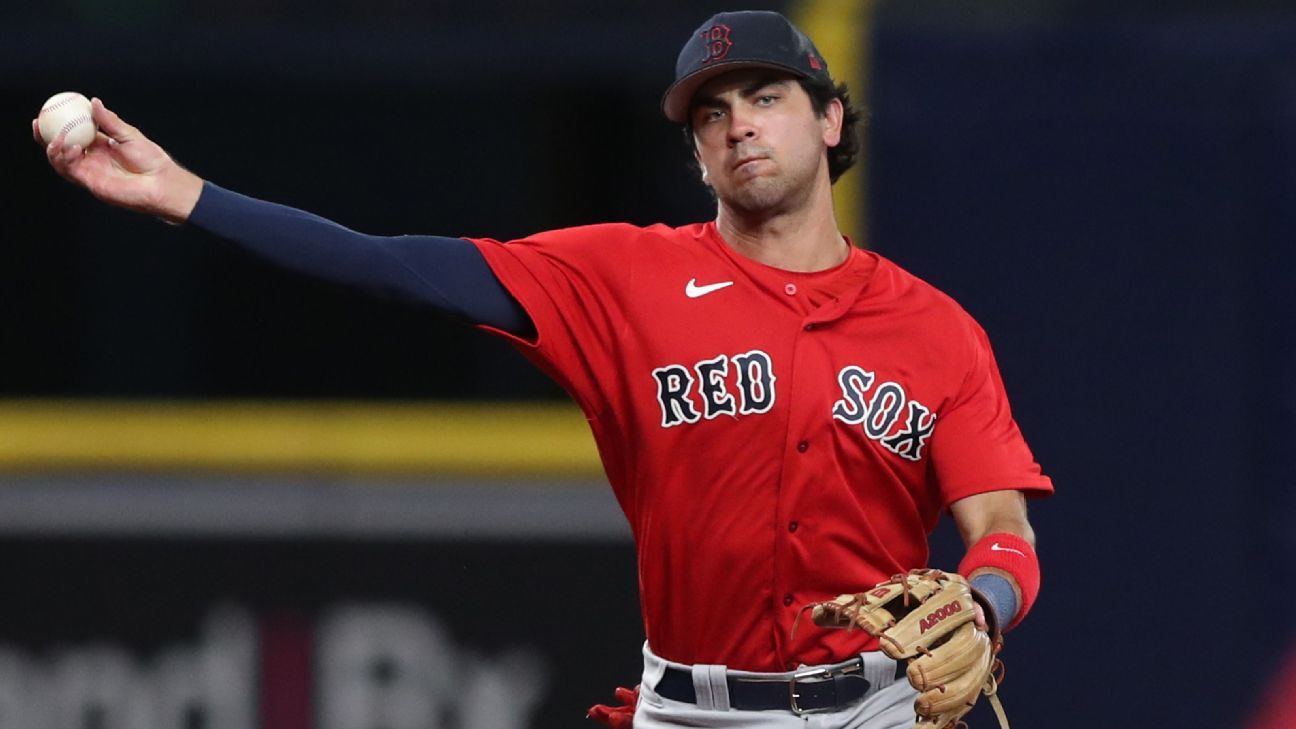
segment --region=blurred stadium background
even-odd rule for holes
[[[425,312],[283,273],[200,234],[101,206],[52,175],[25,127],[47,95],[69,88],[100,96],[204,177],[242,192],[302,207],[368,232],[509,236],[591,221],[682,224],[711,216],[711,202],[689,173],[678,130],[660,118],[657,105],[684,37],[712,12],[739,6],[680,0],[625,1],[55,0],[0,9],[0,100],[4,245],[0,253],[0,541],[0,729],[387,729],[581,726],[583,708],[638,678],[639,621],[632,547],[575,408],[505,345]],[[1035,615],[1010,638],[1004,700],[1015,727],[1291,727],[1296,674],[1291,654],[1296,463],[1296,9],[1291,2],[764,0],[741,5],[783,10],[803,23],[870,112],[867,159],[841,190],[842,216],[858,239],[956,296],[991,333],[1019,422],[1060,493],[1034,507],[1046,585]],[[934,564],[955,565],[956,538],[940,530]]]

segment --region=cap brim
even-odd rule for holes
[[[667,90],[662,99],[661,106],[666,117],[671,121],[682,124],[687,122],[691,101],[699,88],[712,79],[727,72],[749,68],[764,68],[786,72],[799,78],[806,78],[810,76],[802,70],[778,63],[747,60],[738,60],[729,62],[719,62],[696,71],[673,83]]]

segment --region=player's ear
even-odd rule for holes
[[[844,108],[840,99],[834,98],[829,101],[825,108],[821,122],[823,129],[823,140],[826,146],[830,148],[837,146],[841,142],[844,114]]]

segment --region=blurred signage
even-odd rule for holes
[[[121,641],[100,641],[62,647],[37,656],[12,646],[0,646],[0,729],[254,729],[261,726],[288,729],[313,725],[322,729],[525,729],[533,726],[534,715],[549,683],[551,664],[533,647],[513,644],[490,656],[457,642],[436,615],[411,604],[354,603],[327,609],[318,622],[271,615],[260,620],[245,608],[231,605],[216,607],[203,620],[197,641],[170,642],[153,655],[140,657]]]

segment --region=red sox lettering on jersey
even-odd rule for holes
[[[950,299],[877,254],[851,247],[840,267],[813,273],[790,272],[757,263],[731,250],[711,223],[679,227],[609,224],[549,232],[508,243],[474,241],[499,279],[536,325],[530,340],[500,333],[572,395],[590,423],[609,482],[634,534],[645,632],[654,654],[685,664],[722,664],[740,670],[771,671],[835,662],[877,645],[864,631],[790,631],[800,606],[858,589],[928,563],[927,534],[954,500],[995,489],[1050,490],[1012,418],[984,332]]]
[[[652,370],[657,386],[657,397],[661,410],[661,427],[667,428],[716,418],[723,415],[753,415],[769,412],[777,399],[775,364],[767,353],[755,350],[730,356],[723,354],[696,362],[690,367],[677,363]],[[831,417],[849,425],[859,425],[865,435],[900,457],[913,461],[921,460],[924,446],[935,429],[935,416],[927,406],[909,397],[901,385],[890,380],[874,386],[876,374],[856,365],[841,368],[837,378],[843,397],[832,406]],[[726,384],[731,365],[736,372],[736,392],[729,392]],[[897,432],[892,432],[897,424],[901,425]]]
[[[654,369],[652,375],[657,383],[657,395],[662,411],[662,427],[666,428],[685,423],[695,423],[704,418],[710,420],[723,415],[753,415],[767,412],[773,407],[776,397],[776,378],[770,356],[765,352],[755,350],[731,356],[721,355],[695,363],[692,367],[676,364]],[[738,395],[728,392],[725,383],[730,371],[731,361],[736,374]]]

